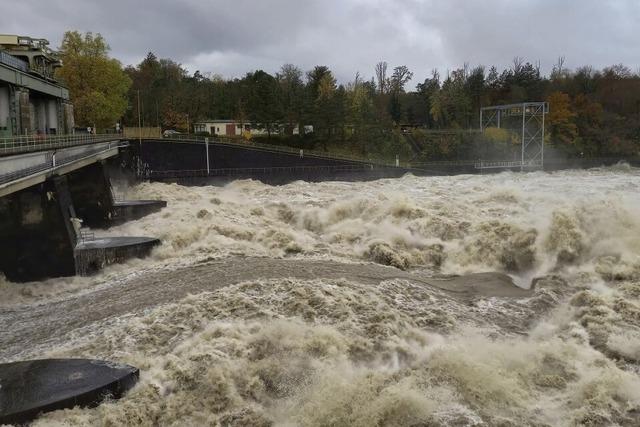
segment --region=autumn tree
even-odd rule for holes
[[[604,116],[601,104],[593,101],[584,94],[580,93],[574,97],[573,104],[573,109],[575,112],[575,120],[578,138],[583,150],[592,155],[600,155],[603,151],[602,140],[604,140],[602,132],[602,125]]]
[[[120,62],[108,56],[109,46],[101,35],[88,32],[83,35],[76,31],[67,31],[64,35],[60,51],[63,66],[57,70],[57,77],[68,87],[74,106],[75,122],[83,126],[111,127],[121,118],[127,107],[127,92],[131,84],[130,78],[123,72]]]
[[[569,95],[561,92],[553,92],[547,99],[550,111],[547,118],[549,133],[552,143],[566,145],[574,144],[577,134],[577,127],[575,123],[575,114],[571,109],[571,104]]]
[[[364,155],[367,151],[367,145],[372,139],[373,128],[375,123],[375,110],[373,100],[376,90],[375,83],[368,83],[361,80],[358,74],[354,80],[347,88],[347,113],[349,122],[351,126],[351,140],[352,144],[357,151]]]

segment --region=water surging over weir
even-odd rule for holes
[[[142,369],[141,382],[122,400],[93,409],[61,411],[46,415],[37,423],[162,425],[407,425],[638,425],[640,419],[640,170],[620,167],[585,171],[445,177],[415,177],[359,183],[295,183],[278,187],[240,180],[223,187],[185,187],[160,183],[144,184],[129,190],[138,197],[161,197],[169,202],[166,210],[108,232],[159,235],[164,242],[149,259],[109,269],[97,277],[26,284],[18,294],[12,284],[1,284],[0,289],[19,309],[0,316],[0,324],[36,305],[55,323],[57,304],[113,305],[105,295],[117,289],[128,289],[127,306],[112,316],[12,353],[0,353],[6,359],[36,355],[98,357],[135,365]],[[474,285],[473,292],[451,285],[434,286],[433,276],[487,272],[508,273],[513,280],[496,274],[492,286]],[[179,299],[160,294],[191,285]]]

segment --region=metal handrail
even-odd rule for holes
[[[384,166],[368,163],[364,164],[342,165],[306,166],[290,166],[268,167],[232,168],[218,168],[209,170],[205,169],[181,170],[171,170],[155,171],[151,170],[146,172],[145,176],[151,178],[160,178],[164,177],[168,178],[191,177],[222,176],[233,176],[247,174],[254,174],[259,173],[264,174],[284,172],[310,172],[327,171],[334,172],[347,171],[370,170],[378,168],[390,168],[390,166]]]
[[[121,136],[112,134],[101,134],[97,135],[89,134],[58,135],[40,134],[35,134],[33,135],[25,135],[0,138],[0,155],[16,154],[58,148],[81,145],[120,140]]]
[[[27,63],[20,59],[1,50],[0,51],[0,63],[15,68],[24,72],[28,72],[29,68]]]
[[[468,166],[477,164],[479,160],[444,160],[442,161],[435,161],[413,162],[411,163],[412,167],[436,166]]]
[[[112,148],[110,143],[109,146],[106,150],[102,146],[95,149],[72,155],[62,156],[53,157],[52,153],[47,153],[45,162],[38,165],[33,166],[9,173],[0,175],[0,184],[4,184],[42,172],[55,169],[85,158],[99,154]]]
[[[93,231],[83,230],[81,229],[79,234],[78,237],[78,241],[81,242],[94,241],[95,239],[95,234]]]
[[[538,160],[531,160],[529,161],[481,161],[476,163],[475,166],[476,169],[497,168],[527,167],[538,167],[542,166],[542,162]]]
[[[205,136],[185,134],[175,134],[161,140],[172,142],[199,143],[205,144],[208,138],[209,144],[215,144],[233,146],[248,148],[256,148],[276,152],[313,157],[318,157],[337,160],[360,162],[365,162],[388,166],[395,166],[396,163],[370,159],[365,157],[344,155],[314,150],[296,148],[287,146],[259,143],[249,140],[241,140],[238,138],[234,138],[215,136]],[[145,139],[159,140],[161,139],[149,137]]]

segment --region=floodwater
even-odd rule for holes
[[[445,177],[407,177],[360,183],[332,182],[270,186],[247,179],[220,187],[185,187],[173,184],[146,183],[127,190],[129,198],[159,198],[169,201],[166,210],[110,230],[96,231],[97,235],[143,235],[160,237],[164,242],[149,258],[111,267],[94,277],[57,279],[20,285],[0,280],[0,361],[48,357],[91,357],[131,364],[141,369],[141,382],[122,399],[93,408],[58,411],[42,416],[35,425],[414,426],[506,426],[639,425],[640,416],[640,170],[622,165],[585,171]]]

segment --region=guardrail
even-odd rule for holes
[[[382,168],[391,168],[391,166],[385,166],[370,164],[337,165],[333,166],[294,166],[272,167],[230,168],[220,168],[207,170],[205,169],[183,170],[145,171],[144,176],[148,178],[178,178],[228,176],[262,175],[277,174],[285,172],[293,173],[298,172],[314,173],[321,172],[352,172]]]
[[[85,230],[81,229],[79,234],[77,237],[78,242],[82,242],[93,241],[95,240],[95,234],[93,231]]]
[[[59,148],[120,140],[121,136],[117,134],[102,134],[98,135],[86,134],[77,134],[75,135],[31,135],[0,138],[0,156],[4,155],[17,154]]]
[[[93,156],[114,148],[110,145],[106,148],[103,146],[90,149],[77,154],[65,156],[56,156],[52,153],[46,153],[46,157],[45,162],[37,165],[15,171],[10,173],[0,174],[0,185],[33,175],[42,172],[64,166],[79,160]]]
[[[24,61],[3,51],[0,51],[0,63],[4,64],[11,67],[15,68],[24,72],[28,72],[29,70],[28,64]]]
[[[49,161],[45,163],[27,168],[17,171],[0,175],[0,184],[14,181],[21,178],[39,173],[48,170],[52,168],[50,158]]]
[[[477,164],[479,160],[445,160],[441,161],[435,161],[413,162],[412,161],[411,166],[417,168],[433,166],[473,166]]]
[[[524,161],[526,162],[518,161],[480,161],[475,164],[475,169],[489,169],[496,168],[500,169],[505,168],[530,167],[542,167],[543,165],[541,161]]]
[[[221,136],[209,137],[196,135],[176,134],[161,140],[174,142],[197,143],[205,144],[207,140],[211,144],[215,144],[248,148],[257,148],[257,149],[283,153],[292,154],[302,157],[319,157],[328,159],[357,162],[364,162],[387,166],[395,166],[395,163],[382,161],[359,156],[353,156],[338,154],[315,150],[303,149],[279,145],[275,145],[259,143],[249,140],[243,140],[238,138],[220,137]],[[150,139],[159,140],[158,138],[148,138]]]

